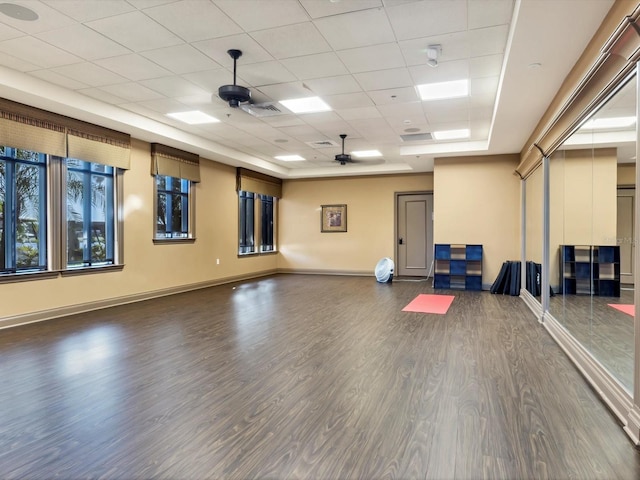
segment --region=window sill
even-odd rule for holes
[[[35,271],[31,272],[16,273],[6,274],[0,274],[0,283],[10,283],[31,281],[40,280],[50,279],[58,277],[60,271]]]
[[[164,238],[160,239],[158,238],[154,238],[153,243],[157,245],[166,244],[190,244],[195,243],[196,239],[194,238]]]
[[[81,267],[73,268],[65,270],[59,272],[63,277],[70,276],[85,275],[90,274],[120,271],[124,270],[124,265],[105,265],[103,266],[99,266]]]
[[[258,252],[240,253],[238,254],[238,258],[248,257],[261,256],[265,256],[274,255],[278,253],[278,250],[273,250],[275,251]]]

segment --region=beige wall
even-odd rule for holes
[[[278,268],[286,271],[331,272],[373,275],[376,263],[383,257],[395,258],[395,218],[394,205],[396,192],[433,191],[433,174],[414,174],[392,176],[339,178],[304,180],[285,180],[283,187],[283,197],[279,204],[279,250]],[[347,204],[347,233],[320,233],[320,214],[321,204]]]
[[[550,283],[553,288],[559,284],[560,245],[615,245],[617,234],[617,161],[615,148],[602,149],[566,150],[555,153],[550,162]]]
[[[617,186],[635,186],[635,163],[633,164],[618,164],[617,169]]]
[[[498,274],[503,262],[509,260],[518,260],[520,247],[520,180],[514,173],[519,160],[519,155],[501,155],[497,156],[446,158],[435,159],[434,174],[434,242],[449,244],[483,244],[483,284],[492,284]]]
[[[213,282],[239,276],[246,276],[276,270],[277,255],[237,258],[238,219],[237,196],[235,189],[235,168],[205,160],[201,161],[201,181],[196,188],[196,242],[191,244],[154,245],[152,239],[154,230],[153,195],[153,178],[150,174],[150,146],[145,142],[133,141],[131,169],[124,173],[124,244],[125,266],[123,271],[5,284],[0,285],[0,327],[4,318],[40,311],[58,309],[80,304],[112,299],[204,282]],[[215,264],[218,257],[221,264]]]

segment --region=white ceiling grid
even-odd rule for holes
[[[472,136],[465,142],[484,142],[488,145],[498,92],[508,63],[506,55],[515,10],[529,8],[552,10],[559,7],[529,5],[540,0],[509,0],[34,0],[13,0],[37,13],[40,19],[31,23],[0,14],[0,65],[121,109],[238,151],[238,163],[254,157],[261,166],[272,164],[277,176],[314,176],[349,174],[349,169],[366,174],[366,165],[337,168],[333,159],[340,147],[317,149],[306,143],[330,139],[339,144],[339,134],[348,133],[347,149],[379,149],[387,166],[372,168],[371,173],[430,170],[433,156],[403,155],[403,133],[469,128]],[[233,63],[226,50],[233,48],[243,50],[237,66],[238,84],[251,88],[254,103],[320,95],[334,110],[326,113],[294,115],[283,108],[283,115],[258,119],[239,109],[232,109],[216,95],[219,86],[232,83]],[[469,78],[469,97],[425,103],[418,99],[416,84]],[[574,33],[581,35],[583,47],[610,6],[611,0],[583,0],[588,21]],[[222,120],[218,124],[189,126],[165,116],[169,112],[198,109]],[[426,47],[431,44],[443,45],[438,68],[426,66]],[[308,161],[285,163],[274,159],[275,154],[300,154]],[[455,148],[432,140],[425,142],[434,152],[455,152]],[[178,140],[173,145],[189,149]],[[571,4],[566,0],[559,0],[554,4]]]

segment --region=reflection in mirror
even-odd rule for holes
[[[540,166],[526,178],[525,201],[525,257],[526,261],[525,270],[532,275],[528,278],[525,286],[540,304],[540,287],[539,276],[537,272],[542,263],[543,219],[543,179],[542,166]],[[536,273],[531,271],[532,267],[536,269]]]
[[[636,77],[627,81],[551,156],[550,165],[550,284],[554,291],[561,294],[550,299],[550,312],[630,393],[633,389],[634,328],[634,287],[633,282],[635,169],[636,153]]]

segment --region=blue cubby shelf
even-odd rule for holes
[[[616,245],[560,245],[560,267],[561,283],[564,294],[588,295],[618,297],[620,296],[620,248]]]
[[[482,267],[483,249],[482,245],[476,244],[435,244],[435,266],[434,283],[433,285],[435,289],[447,289],[482,290]]]

